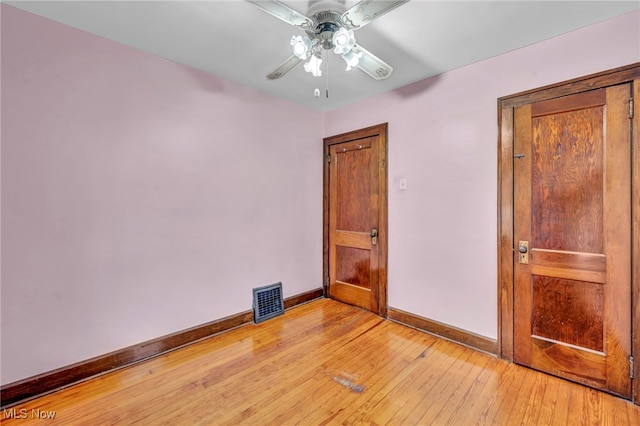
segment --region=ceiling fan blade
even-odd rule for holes
[[[313,28],[313,21],[285,4],[277,0],[246,0],[257,7],[277,18],[278,18],[292,25],[305,30]]]
[[[342,14],[340,19],[348,29],[358,29],[368,24],[394,9],[409,1],[409,0],[384,1],[362,0]]]
[[[267,75],[267,79],[271,80],[275,80],[280,78],[287,73],[297,66],[300,63],[304,61],[295,55],[293,55],[290,57],[278,67],[273,71]]]
[[[356,53],[362,52],[362,56],[359,60],[357,67],[359,68],[376,80],[380,80],[388,78],[391,74],[393,70],[391,66],[361,46],[356,44],[352,50]]]

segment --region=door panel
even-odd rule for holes
[[[378,228],[378,205],[373,191],[377,188],[376,182],[378,177],[377,158],[377,141],[375,136],[331,146],[330,187],[331,191],[330,210],[330,250],[329,254],[330,290],[331,295],[340,300],[376,312],[375,299],[372,289],[376,287],[378,244],[372,244],[371,230]]]
[[[337,281],[369,289],[371,288],[370,281],[371,270],[370,265],[371,250],[347,247],[336,244],[336,271],[335,276]]]
[[[630,216],[631,212],[630,125],[626,109],[630,95],[630,85],[626,84],[516,107],[514,114],[514,240],[516,253],[514,268],[514,360],[522,364],[628,397],[632,394],[628,359],[631,354],[631,287]],[[528,242],[526,263],[520,263],[520,242]]]
[[[335,189],[335,199],[341,202],[334,205],[336,214],[335,228],[341,230],[349,232],[363,232],[369,234],[372,215],[375,215],[377,206],[372,205],[370,196],[376,169],[372,173],[371,164],[375,162],[375,150],[372,150],[372,138],[335,145],[331,148],[331,157],[333,161],[332,174],[336,178],[331,189]]]
[[[325,146],[328,153],[328,166],[324,174],[329,176],[325,183],[325,189],[329,195],[325,209],[328,218],[325,218],[328,230],[325,243],[328,247],[327,271],[328,279],[328,294],[333,298],[381,314],[386,308],[386,261],[384,248],[386,244],[385,220],[386,216],[386,175],[384,161],[386,149],[385,127],[364,129],[353,133],[325,139]]]

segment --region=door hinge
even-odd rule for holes
[[[331,161],[331,156],[330,154],[326,154],[325,158],[326,158],[327,163],[330,163]]]
[[[630,378],[633,379],[634,379],[634,357],[632,356],[629,357],[630,367]]]
[[[632,96],[629,100],[629,118],[633,118],[634,116],[634,99]]]

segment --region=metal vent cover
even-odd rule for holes
[[[284,307],[282,291],[282,283],[280,282],[274,284],[253,289],[254,322],[258,323],[282,314],[284,313]]]

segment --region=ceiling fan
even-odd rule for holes
[[[271,80],[279,79],[302,62],[307,61],[304,66],[306,71],[316,76],[321,76],[322,51],[332,49],[344,59],[348,70],[356,66],[373,78],[379,80],[389,77],[393,70],[391,66],[358,44],[354,36],[354,31],[370,23],[410,0],[385,1],[363,0],[345,11],[344,1],[332,0],[322,0],[311,2],[307,17],[278,0],[246,0],[259,8],[293,26],[305,31],[305,36],[293,36],[290,42],[294,53],[266,77]]]

